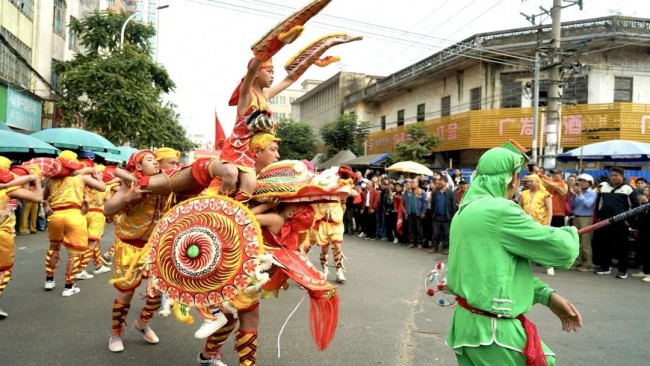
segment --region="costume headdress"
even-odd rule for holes
[[[133,173],[136,177],[139,185],[142,186],[146,186],[148,183],[149,177],[142,174],[142,171],[136,169],[136,166],[141,163],[144,158],[147,154],[155,155],[153,151],[147,149],[143,149],[133,153],[130,157],[125,168],[129,172]]]
[[[5,157],[0,156],[0,183],[7,183],[12,180],[13,180],[13,176],[10,171],[9,169],[11,165],[11,160]]]
[[[59,177],[65,177],[69,175],[74,171],[84,168],[84,165],[80,163],[77,158],[77,154],[69,150],[65,150],[60,153],[56,159],[60,163],[62,168]]]
[[[166,158],[180,158],[181,155],[180,152],[174,149],[166,147],[161,147],[156,150],[154,154],[157,161],[159,161]]]
[[[498,197],[505,198],[508,184],[511,182],[513,174],[520,172],[525,160],[524,156],[513,144],[507,144],[502,147],[492,148],[482,155],[478,163],[477,168],[472,177],[471,184],[460,205],[461,208],[476,199],[483,197]]]
[[[279,142],[282,140],[273,134],[268,132],[258,132],[251,137],[249,144],[249,149],[252,153],[257,149],[263,149],[267,147],[271,142]]]

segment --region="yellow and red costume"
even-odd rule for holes
[[[254,168],[255,160],[253,153],[249,146],[250,139],[258,131],[249,128],[247,121],[252,114],[256,111],[268,111],[269,107],[268,100],[263,94],[258,92],[252,88],[253,96],[249,108],[242,114],[237,113],[237,118],[231,134],[226,141],[222,149],[220,159],[224,162],[235,164],[242,171],[255,174]],[[241,82],[235,90],[229,102],[229,106],[236,106],[239,100]],[[260,70],[271,68],[273,67],[272,61],[268,60],[260,66]]]
[[[0,211],[9,210],[9,215],[4,221],[0,222],[0,296],[1,296],[11,277],[12,270],[14,263],[15,245],[14,240],[15,232],[16,218],[10,205],[11,198],[7,194],[20,188],[20,186],[15,186],[0,190]],[[4,157],[0,157],[0,183],[7,183],[14,179],[9,170],[11,161]]]
[[[327,267],[329,248],[331,244],[335,264],[337,269],[343,268],[342,260],[343,256],[341,248],[343,241],[343,235],[345,230],[343,221],[344,211],[341,202],[326,202],[312,205],[315,212],[313,230],[313,242],[321,247],[320,260],[321,265],[327,275],[328,272]],[[309,251],[310,247],[305,248],[305,252]]]
[[[88,206],[88,210],[86,214],[88,234],[89,248],[84,254],[82,259],[81,268],[85,269],[92,258],[96,269],[102,266],[100,257],[101,255],[99,243],[102,239],[106,223],[106,218],[103,213],[104,203],[111,189],[108,184],[103,192],[87,187],[85,189],[85,196]],[[91,164],[97,171],[102,172],[102,178],[106,166]],[[93,241],[97,244],[92,245]]]
[[[126,205],[119,214],[115,216],[115,245],[114,278],[113,284],[118,291],[125,292],[133,291],[141,284],[143,276],[143,268],[146,257],[143,249],[147,242],[153,228],[161,216],[163,199],[157,195],[146,195],[141,200]],[[141,150],[131,155],[126,170],[135,174],[141,186],[145,186],[149,178],[135,171],[135,165],[140,163],[146,154],[155,154],[149,150]],[[132,275],[126,276],[130,268],[133,270]],[[138,262],[133,266],[134,261]]]
[[[145,195],[142,199],[126,205],[119,214],[115,216],[115,243],[113,279],[110,281],[119,292],[133,292],[141,283],[143,278],[147,278],[144,268],[147,250],[145,246],[153,229],[162,214],[163,198],[158,195]],[[114,335],[121,336],[128,312],[130,308],[130,303],[124,304],[115,298],[112,311],[112,331]],[[131,155],[125,169],[134,174],[138,181],[138,186],[146,186],[149,180],[148,176],[143,175],[141,171],[136,170],[136,165],[140,164],[147,154],[155,155],[151,150],[139,150]],[[161,300],[159,295],[155,293],[148,288],[145,305],[139,316],[140,321],[146,323],[152,318],[155,311],[160,308]]]
[[[46,254],[46,281],[53,281],[56,264],[59,258],[60,245],[65,246],[69,253],[66,269],[66,287],[74,285],[74,277],[80,268],[81,256],[87,248],[88,237],[86,217],[81,212],[83,202],[85,185],[81,176],[60,175],[56,177],[50,177],[47,182],[49,193],[48,201],[53,212],[48,218],[48,234],[50,246]],[[63,151],[56,159],[68,173],[84,167],[78,163],[76,154],[70,151]]]

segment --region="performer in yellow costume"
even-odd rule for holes
[[[341,202],[329,202],[325,203],[312,204],[315,212],[313,230],[313,240],[317,245],[321,247],[320,262],[326,277],[329,273],[328,266],[328,256],[329,248],[331,245],[334,262],[337,270],[337,281],[341,283],[345,282],[344,269],[342,261],[343,257],[342,248],[344,229],[343,219],[344,211]],[[308,244],[303,248],[306,253],[311,249],[311,244]]]
[[[85,200],[88,206],[86,214],[88,233],[88,248],[82,258],[81,266],[82,270],[77,273],[76,278],[81,280],[93,278],[86,270],[92,258],[96,269],[92,272],[95,274],[102,274],[110,271],[110,268],[101,262],[100,249],[100,242],[103,236],[104,230],[106,223],[106,218],[103,213],[103,209],[106,198],[112,188],[107,183],[105,191],[99,191],[86,187],[85,192]],[[105,165],[94,164],[94,169],[102,173],[102,181],[106,183],[103,178],[103,173],[105,170]]]
[[[54,278],[56,265],[58,261],[61,244],[65,246],[68,251],[65,286],[62,295],[66,297],[76,294],[81,290],[74,285],[75,275],[81,268],[81,258],[87,249],[88,237],[86,217],[81,213],[84,195],[84,188],[88,186],[99,191],[105,190],[105,184],[91,175],[65,175],[55,178],[49,178],[45,187],[44,198],[49,201],[48,209],[48,233],[50,245],[46,255],[46,273],[45,290],[52,290],[55,286]],[[64,168],[74,171],[84,167],[77,161],[77,154],[70,151],[62,151],[57,159]]]
[[[40,178],[34,175],[30,175],[19,179],[25,182],[33,181],[33,189],[22,188],[21,185],[17,185],[11,186],[12,182],[16,183],[16,178],[9,170],[11,163],[10,159],[0,156],[0,189],[0,295],[1,297],[11,277],[14,261],[15,245],[14,241],[16,221],[14,213],[15,206],[10,204],[11,199],[20,200],[20,199],[38,204],[42,201],[43,193],[40,182]],[[0,319],[5,319],[8,315],[4,310],[0,309]]]
[[[106,185],[106,194],[105,201],[111,198],[113,194],[119,190],[122,180],[115,175],[116,169],[116,165],[107,165],[102,173],[102,179]],[[93,252],[93,260],[95,264],[100,263],[105,266],[112,266],[111,258],[113,257],[115,249],[115,243],[113,242],[103,254],[99,255],[98,251],[99,249],[99,245],[97,251]],[[107,221],[113,223],[113,217],[106,217]]]
[[[141,150],[132,154],[126,167],[127,171],[135,175],[137,183],[133,185],[123,183],[118,191],[105,204],[103,213],[107,216],[117,215],[115,219],[115,245],[114,270],[112,283],[118,291],[118,295],[114,302],[112,312],[112,334],[109,341],[109,350],[113,352],[120,352],[124,350],[124,345],[122,339],[123,328],[135,290],[146,276],[143,272],[143,267],[146,257],[144,249],[154,226],[161,216],[163,208],[163,197],[151,194],[141,188],[147,186],[149,177],[158,173],[160,169],[153,152],[149,150]],[[145,340],[152,344],[157,344],[160,340],[148,324],[155,311],[160,308],[160,296],[148,288],[145,306],[133,326],[142,333]]]
[[[343,236],[345,229],[343,218],[345,211],[345,201],[312,204],[315,212],[314,223],[310,231],[310,240],[306,240],[302,242],[302,249],[306,254],[311,248],[311,243],[315,243],[321,247],[320,262],[326,278],[329,274],[328,265],[328,256],[329,248],[331,245],[334,262],[337,272],[337,282],[342,283],[346,281],[344,274],[344,267],[342,261],[344,256],[342,252]],[[342,165],[338,170],[336,174],[342,179],[351,179],[354,181],[357,177],[350,167],[346,165]],[[326,171],[320,174],[327,174]]]

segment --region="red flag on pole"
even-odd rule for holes
[[[221,150],[225,142],[226,138],[226,137],[221,124],[217,115],[216,110],[215,111],[215,150]]]

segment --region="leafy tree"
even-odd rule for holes
[[[83,53],[78,53],[73,60],[59,63],[55,67],[64,93],[59,103],[62,113],[62,125],[67,126],[77,126],[77,117],[82,116],[84,121],[82,127],[99,133],[117,145],[121,145],[127,141],[136,146],[167,146],[187,151],[195,146],[188,140],[175,112],[172,105],[163,106],[161,95],[172,91],[175,85],[164,68],[152,61],[149,51],[151,47],[149,40],[155,33],[154,26],[133,21],[126,26],[124,47],[120,47],[120,31],[129,14],[116,14],[105,11],[95,13],[80,20],[73,19],[70,25],[70,31],[76,35],[83,47]]]
[[[364,151],[364,144],[369,132],[369,123],[365,121],[357,121],[357,115],[341,114],[336,121],[329,122],[320,129],[320,133],[325,144],[327,154],[327,158],[330,158],[340,151],[348,149],[352,151],[355,155],[363,155]]]
[[[396,146],[390,159],[389,164],[402,161],[408,161],[408,160],[420,163],[423,163],[422,155],[429,153],[432,149],[440,143],[440,138],[435,134],[428,134],[424,127],[424,125],[420,123],[407,125],[407,130],[408,136],[405,141],[399,142]]]
[[[278,125],[277,136],[283,140],[279,145],[279,153],[282,159],[305,159],[310,160],[317,152],[317,137],[308,124],[285,119],[279,121]]]

